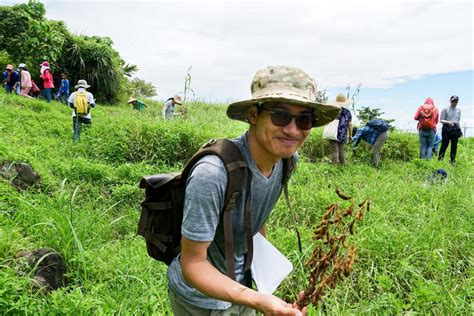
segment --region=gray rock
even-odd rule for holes
[[[40,176],[33,171],[32,167],[28,164],[23,162],[17,163],[11,163],[7,161],[0,165],[0,175],[10,180],[13,186],[20,190],[25,190],[40,183]]]
[[[16,255],[21,273],[31,273],[33,281],[33,289],[47,293],[58,288],[65,286],[66,282],[65,274],[66,270],[63,259],[59,254],[48,248],[42,248],[31,251],[22,251]]]

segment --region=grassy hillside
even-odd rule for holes
[[[93,126],[83,134],[79,143],[72,143],[72,126],[70,109],[59,103],[50,104],[0,93],[0,160],[26,161],[41,175],[41,187],[22,192],[15,190],[8,180],[0,178],[0,311],[6,314],[158,314],[171,314],[166,287],[166,266],[148,258],[142,237],[135,236],[142,194],[137,184],[142,175],[177,171],[199,146],[209,138],[238,136],[247,129],[245,124],[228,120],[223,106],[198,103],[189,104],[185,118],[167,122],[162,121],[160,105],[152,104],[144,113],[133,112],[125,105],[111,107],[98,105],[93,111]],[[290,193],[303,237],[304,255],[298,254],[288,209],[280,200],[268,222],[268,239],[294,263],[295,270],[279,288],[277,294],[282,297],[294,299],[297,292],[305,288],[307,275],[301,265],[311,252],[311,230],[319,220],[325,207],[339,200],[333,191],[337,185],[360,201],[368,195],[372,200],[372,209],[357,230],[356,243],[359,248],[359,260],[352,275],[327,296],[317,310],[312,309],[310,314],[394,314],[399,313],[459,315],[474,313],[473,250],[474,214],[472,210],[474,145],[472,139],[462,139],[459,146],[458,163],[455,167],[443,162],[414,159],[418,151],[417,136],[393,132],[384,148],[381,169],[374,169],[369,164],[369,156],[363,147],[349,157],[350,164],[341,168],[327,164],[328,146],[321,139],[321,130],[315,129],[301,153],[301,163],[291,182]],[[64,257],[67,268],[68,286],[47,295],[37,294],[30,290],[29,277],[18,273],[15,256],[20,251],[34,249],[46,246],[58,250]],[[424,185],[426,176],[437,168],[445,168],[450,175],[445,184]]]

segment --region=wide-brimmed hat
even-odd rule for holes
[[[75,87],[77,90],[80,87],[84,88],[88,88],[91,86],[89,85],[88,85],[86,80],[82,79],[80,80],[78,80],[78,82],[76,86]]]
[[[176,94],[173,98],[174,102],[180,105],[182,104],[182,102],[181,104],[182,100],[181,96],[177,95]]]
[[[130,97],[129,101],[127,103],[129,104],[136,101],[138,100],[132,97]]]
[[[41,63],[40,66],[50,67],[48,66],[50,66],[48,61],[45,61]]]
[[[21,63],[17,66],[20,68],[27,68],[26,64],[25,63]]]
[[[247,122],[246,112],[250,106],[262,104],[266,102],[279,102],[289,104],[300,105],[314,109],[315,117],[314,127],[322,126],[332,121],[339,115],[340,107],[328,104],[322,100],[317,100],[317,85],[314,79],[310,77],[302,70],[298,68],[287,66],[270,66],[258,71],[253,78],[251,85],[252,98],[247,100],[239,101],[230,104],[227,109],[227,114],[229,118],[242,121]]]
[[[6,70],[13,70],[13,65],[9,64],[6,66]]]
[[[351,104],[352,102],[352,101],[347,99],[345,95],[343,93],[339,93],[334,101],[330,101],[327,103],[335,106],[344,107]]]

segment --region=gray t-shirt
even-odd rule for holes
[[[461,116],[461,110],[458,108],[454,108],[450,106],[451,107],[445,108],[443,109],[440,116],[440,120],[452,121],[458,128]]]
[[[221,272],[226,274],[226,269],[223,225],[219,221],[227,183],[227,174],[223,163],[218,156],[210,155],[202,158],[194,167],[188,179],[185,200],[182,229],[182,236],[194,241],[211,241],[208,251],[208,261]],[[260,230],[277,201],[282,189],[283,164],[281,160],[275,165],[271,175],[267,178],[260,171],[251,157],[245,133],[241,137],[232,140],[240,149],[252,172],[251,195],[250,201],[251,205],[251,212],[252,230],[254,235]],[[178,255],[168,269],[169,289],[191,304],[201,308],[210,309],[226,309],[230,307],[230,303],[209,297],[187,284],[183,277]],[[242,194],[238,200],[232,212],[232,217],[234,240],[234,255],[236,280],[244,285],[247,280],[244,272],[245,256],[247,249],[244,219],[244,207],[247,194],[248,179],[246,176]]]

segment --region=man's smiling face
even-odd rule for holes
[[[292,156],[303,144],[309,135],[311,130],[306,124],[308,119],[311,121],[313,116],[311,108],[299,105],[293,105],[282,103],[266,103],[259,108],[255,123],[256,139],[262,151],[268,155],[268,158],[274,159],[287,158]],[[288,124],[284,126],[275,125],[275,116],[287,116],[287,114],[293,116]],[[298,125],[297,120],[301,122]],[[272,115],[274,116],[273,122]],[[303,125],[304,129],[301,128]]]

